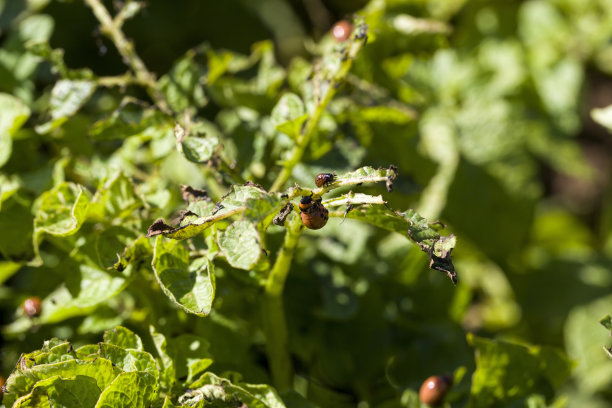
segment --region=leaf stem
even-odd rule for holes
[[[292,388],[293,382],[293,370],[289,348],[288,333],[284,311],[282,296],[284,285],[289,272],[294,253],[303,230],[303,225],[299,217],[292,216],[287,220],[288,226],[283,245],[280,250],[266,283],[262,306],[263,327],[266,339],[266,350],[271,370],[273,383],[279,391]]]
[[[290,178],[294,167],[299,163],[312,136],[315,132],[321,116],[340,86],[346,78],[352,65],[354,59],[365,42],[366,35],[364,34],[358,38],[356,36],[343,52],[340,65],[336,71],[331,73],[331,78],[319,78],[320,81],[328,81],[328,85],[323,95],[316,105],[312,114],[305,123],[297,137],[297,139],[288,159],[284,161],[282,169],[271,187],[270,191],[279,191]]]
[[[155,79],[155,75],[148,70],[145,65],[136,52],[133,43],[127,39],[121,29],[123,22],[122,12],[117,19],[113,19],[106,8],[100,0],[85,0],[85,3],[89,6],[100,23],[100,31],[112,41],[126,64],[131,68],[138,82],[144,84],[150,96],[153,100],[163,112],[167,113],[171,112],[164,97],[158,89]]]

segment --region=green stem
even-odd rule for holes
[[[286,278],[289,272],[294,253],[303,230],[303,226],[299,217],[292,216],[287,220],[288,226],[283,245],[280,250],[270,274],[266,285],[262,308],[263,327],[266,339],[266,349],[274,386],[280,391],[292,388],[293,384],[293,370],[289,348],[289,342],[282,298],[283,290]]]
[[[312,114],[300,132],[289,158],[284,163],[281,171],[271,187],[270,191],[277,191],[281,189],[290,178],[294,167],[299,163],[312,136],[315,132],[321,116],[325,110],[341,84],[346,79],[354,59],[365,42],[361,39],[354,39],[343,53],[342,63],[336,72],[332,74],[329,84],[323,96],[316,106]],[[320,80],[326,80],[326,77]]]
[[[91,8],[94,14],[100,23],[102,33],[109,37],[114,44],[122,58],[133,71],[138,82],[144,84],[150,96],[164,113],[170,113],[170,110],[165,99],[161,93],[157,88],[155,77],[147,68],[136,52],[133,43],[126,38],[121,29],[122,19],[114,20],[100,0],[85,0],[86,4]]]

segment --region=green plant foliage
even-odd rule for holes
[[[426,378],[448,374],[455,379],[441,407],[605,407],[611,405],[612,196],[610,134],[612,130],[612,6],[609,0],[536,0],[505,2],[466,0],[393,0],[158,2],[84,0],[82,8],[76,2],[0,0],[0,376],[7,379],[1,407],[422,407],[418,391]],[[348,38],[337,38],[329,30],[343,15],[351,31]]]
[[[504,401],[512,403],[513,399],[524,398],[535,392],[545,392],[547,397],[568,378],[572,366],[571,362],[565,357],[561,351],[543,347],[526,347],[521,345],[498,341],[493,341],[475,336],[468,336],[468,341],[476,350],[476,370],[472,379],[471,395],[473,406],[492,406]]]

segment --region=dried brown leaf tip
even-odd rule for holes
[[[432,245],[430,256],[430,268],[436,270],[441,271],[446,273],[455,286],[457,283],[457,274],[452,263],[451,254],[453,247],[455,238],[452,234],[447,237],[442,237]]]
[[[158,219],[149,227],[147,233],[146,237],[151,237],[159,235],[170,232],[170,231],[174,230],[174,228],[164,222],[163,219]]]
[[[188,203],[193,201],[206,200],[210,200],[210,199],[206,191],[202,189],[198,189],[187,185],[181,185],[182,197]]]

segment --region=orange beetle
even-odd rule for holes
[[[319,229],[326,225],[328,218],[328,211],[321,203],[321,198],[315,201],[310,196],[306,196],[301,199],[299,206],[300,208],[300,216],[304,225],[308,228],[314,230]]]
[[[330,184],[334,181],[336,177],[334,174],[330,173],[319,173],[315,178],[315,183],[317,187],[320,187],[325,186]]]

